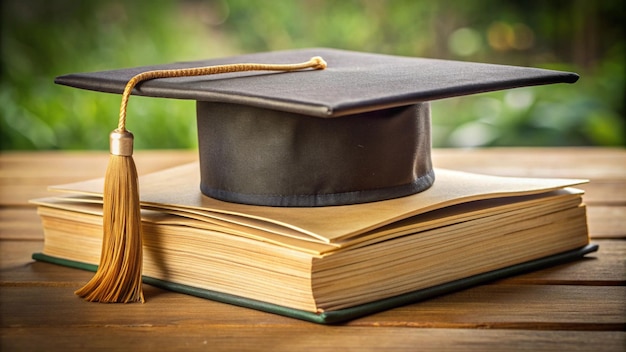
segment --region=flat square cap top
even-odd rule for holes
[[[143,82],[136,87],[133,94],[153,97],[187,99],[202,101],[231,103],[283,111],[319,117],[335,117],[383,109],[439,99],[518,87],[559,83],[575,83],[579,76],[574,73],[524,67],[384,55],[323,48],[295,50],[260,53],[225,58],[88,73],[71,74],[57,77],[55,83],[84,89],[121,94],[126,84],[134,75],[151,70],[185,68],[240,63],[255,63],[284,64],[302,62],[319,55],[329,64],[325,70],[306,70],[294,72],[275,72],[259,71],[232,73],[204,76],[155,79]]]

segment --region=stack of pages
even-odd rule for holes
[[[570,187],[586,182],[582,180],[496,177],[437,169],[435,185],[422,193],[391,200],[355,205],[307,208],[286,208],[255,206],[223,202],[203,196],[199,190],[199,174],[197,162],[140,177],[144,254],[144,281],[165,288],[212,299],[321,323],[340,322],[496,279],[578,258],[596,249],[589,241],[582,191]],[[102,197],[103,179],[52,187],[59,196],[34,200],[43,223],[45,242],[43,252],[34,254],[35,259],[92,270],[99,261],[102,238]]]

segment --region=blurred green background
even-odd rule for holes
[[[582,75],[578,83],[526,88],[437,101],[433,105],[434,147],[513,146],[572,146],[587,145],[624,146],[626,142],[625,102],[624,0],[467,0],[305,0],[301,1],[187,0],[89,0],[1,0],[0,145],[2,150],[53,149],[108,149],[108,132],[116,127],[120,96],[67,88],[53,84],[54,77],[61,74],[210,58],[253,52],[320,46],[392,54],[529,66],[573,71]],[[192,148],[196,146],[195,105],[193,101],[168,100],[134,97],[130,100],[128,128],[136,134],[136,148]]]

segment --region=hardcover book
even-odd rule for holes
[[[198,164],[193,163],[142,176],[140,194],[142,210],[144,282],[188,294],[319,323],[337,323],[497,279],[576,259],[598,248],[589,243],[583,192],[573,187],[587,181],[582,180],[497,177],[440,169],[434,169],[438,181],[425,191],[400,198],[360,204],[317,207],[275,207],[240,204],[222,201],[202,195],[197,186],[200,182]],[[32,255],[35,259],[95,271],[102,245],[102,179],[51,187],[56,196],[34,200],[43,224],[45,238],[43,252]]]

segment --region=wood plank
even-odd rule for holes
[[[593,242],[599,245],[598,252],[589,254],[583,259],[529,273],[498,281],[498,283],[513,284],[554,285],[590,285],[594,286],[605,285],[615,286],[616,285],[626,285],[626,245],[626,241],[622,240],[594,240]]]
[[[593,205],[599,204],[600,205],[605,205],[622,206],[626,205],[626,180],[612,180],[592,179],[589,183],[578,186],[577,187],[585,191],[583,199],[586,204]]]
[[[391,310],[353,321],[350,325],[387,326],[408,326],[450,328],[496,328],[582,330],[626,330],[626,286],[538,285],[515,285],[499,284],[480,286],[426,301]],[[136,323],[136,319],[152,319],[168,325],[184,324],[188,321],[216,324],[220,323],[239,324],[250,319],[267,323],[298,324],[295,320],[167,291],[145,285],[146,304],[108,305],[84,302],[72,293],[85,282],[60,281],[3,282],[0,300],[0,313],[4,327],[17,325],[36,326],[53,326],[57,324],[58,314],[63,314],[65,325],[85,325],[131,325]],[[56,311],[55,315],[47,316],[40,314],[48,310]]]
[[[189,350],[233,351],[241,352],[250,351],[393,351],[439,350],[486,351],[526,350],[531,351],[583,351],[600,350],[608,352],[621,351],[626,343],[626,332],[554,331],[502,330],[377,328],[362,327],[318,326],[311,324],[304,326],[266,326],[252,322],[242,326],[220,324],[216,326],[192,324],[182,329],[176,327],[155,325],[147,321],[135,326],[82,327],[79,333],[64,326],[56,328],[46,327],[18,327],[0,330],[0,349],[4,351],[31,351],[118,350],[121,345],[126,351],[138,350],[170,351]]]
[[[47,263],[32,261],[29,256],[27,263],[8,265],[4,265],[0,272],[0,287],[7,286],[17,287],[22,286],[39,286],[43,292],[46,286],[54,287],[63,286],[69,286],[77,288],[88,282],[93,276],[92,272],[64,267]]]
[[[108,151],[39,151],[37,152],[4,152],[0,154],[0,179],[31,180],[44,180],[50,177],[68,179],[72,182],[94,177],[103,177],[109,158]],[[139,172],[147,173],[197,160],[197,151],[187,150],[138,150],[133,156]]]
[[[624,331],[626,327],[626,309],[623,302],[626,297],[626,287],[606,287],[555,285],[486,285],[380,313],[346,323],[351,326],[403,326],[437,328],[486,328],[495,329]],[[67,326],[135,326],[147,322],[159,325],[184,327],[191,325],[246,325],[250,324],[302,326],[310,323],[250,309],[238,307],[162,290],[146,285],[145,292],[148,300],[147,304],[102,304],[85,302],[72,293],[79,287],[73,285],[49,287],[31,286],[2,286],[0,310],[3,327],[29,326],[54,327],[59,324],[59,316],[63,316],[63,324]]]
[[[0,205],[26,205],[29,199],[48,196],[47,186],[80,181],[95,178],[103,177],[108,163],[108,153],[100,151],[61,152],[55,151],[48,152],[8,152],[0,153]],[[185,150],[137,151],[133,157],[140,175],[197,160],[197,152]]]
[[[433,149],[433,164],[437,167],[484,174],[517,177],[546,177],[579,178],[591,180],[589,184],[580,186],[586,193],[584,198],[586,203],[591,204],[595,203],[621,205],[626,204],[626,150],[617,148],[485,148],[464,150],[456,149]]]
[[[626,206],[594,206],[592,205],[587,207],[587,213],[589,233],[591,238],[626,238]]]
[[[144,292],[147,300],[146,304],[103,304],[87,302],[72,293],[83,284],[74,285],[71,283],[55,286],[34,282],[27,285],[15,286],[3,285],[0,300],[1,327],[33,326],[44,327],[56,327],[60,323],[59,317],[63,317],[62,324],[69,327],[98,326],[135,326],[147,323],[163,326],[177,326],[181,328],[191,325],[247,325],[251,323],[263,325],[278,325],[303,326],[311,323],[240,307],[167,291],[144,284]]]
[[[610,180],[626,180],[626,150],[622,148],[565,148],[492,148],[470,149],[434,149],[432,153],[434,166],[479,173],[507,176],[583,178],[587,179]]]
[[[43,231],[40,219],[34,207],[5,207],[0,209],[0,240],[43,240]]]
[[[622,286],[530,285],[484,285],[426,301],[398,308],[354,321],[348,324],[355,326],[406,326],[448,328],[476,328],[558,330],[626,330],[626,287]]]
[[[28,264],[34,262],[31,258],[33,252],[40,252],[43,248],[43,240],[35,241],[22,241],[0,240],[0,275],[3,275],[3,273]]]

